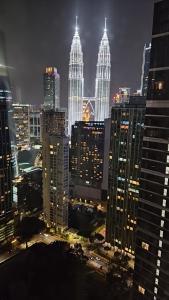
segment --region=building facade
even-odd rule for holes
[[[45,219],[49,225],[61,230],[68,227],[68,207],[69,185],[69,140],[65,133],[66,121],[66,115],[65,111],[57,110],[48,110],[42,112],[42,137],[43,175],[43,203]]]
[[[104,121],[104,119],[109,117],[110,105],[110,73],[111,69],[110,52],[110,48],[107,34],[106,21],[105,23],[105,27],[103,36],[100,44],[99,49],[98,57],[96,74],[95,89],[95,117],[95,121]]]
[[[43,78],[44,90],[44,109],[55,109],[60,107],[60,77],[55,67],[46,67]]]
[[[39,143],[40,141],[40,115],[41,111],[40,107],[35,106],[31,105],[30,107],[29,122],[30,130],[29,128],[30,134],[30,143]]]
[[[71,135],[71,126],[76,123],[74,122],[77,121],[82,121],[83,107],[83,99],[82,101],[84,91],[84,87],[83,68],[83,55],[81,43],[78,28],[76,23],[75,33],[73,37],[70,54],[69,67],[69,81],[68,102],[68,118],[69,122],[68,127],[68,134]]]
[[[12,104],[12,113],[15,127],[16,139],[16,145],[19,151],[20,150],[25,150],[29,148],[30,144],[30,105],[28,104]]]
[[[143,141],[141,170],[140,185],[140,194],[138,206],[138,220],[136,242],[136,251],[135,272],[134,283],[138,294],[134,296],[134,299],[161,300],[165,300],[169,299],[169,244],[169,58],[168,54],[169,48],[169,0],[155,1],[154,8],[154,14],[152,40],[152,44],[148,85],[145,120],[145,127]]]
[[[96,189],[101,191],[102,187],[103,175],[103,169],[104,147],[104,122],[97,122],[93,121],[89,122],[85,122],[81,121],[82,122],[75,122],[75,125],[72,126],[71,147],[71,162],[70,160],[71,170],[70,168],[72,182],[75,187],[86,187],[88,191],[88,197],[92,197],[93,192],[91,189],[91,195],[89,192],[89,188],[95,189],[96,196],[97,194]]]
[[[145,98],[139,96],[137,97],[130,97],[128,102],[114,105],[112,108],[111,117],[110,139],[109,162],[108,194],[107,222],[106,223],[106,240],[123,253],[128,253],[134,256],[135,250],[135,231],[137,219],[137,209],[139,194],[139,183],[141,154],[141,147],[143,132],[145,105]]]
[[[146,97],[147,96],[148,80],[149,71],[150,59],[151,47],[151,43],[149,44],[145,44],[143,52],[143,59],[142,68],[141,85],[141,95]]]
[[[10,126],[8,111],[9,113],[9,107],[11,99],[11,94],[8,77],[6,65],[5,64],[4,51],[3,47],[4,43],[4,36],[0,31],[0,245],[7,241],[7,240],[11,238],[14,232],[14,223],[12,211],[12,202],[13,198],[12,189],[12,180],[13,176],[12,171],[12,155],[11,146],[10,131],[9,124]]]

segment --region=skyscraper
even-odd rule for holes
[[[30,142],[33,143],[39,143],[40,141],[40,115],[41,111],[40,107],[32,105],[30,105],[29,123],[30,127]]]
[[[73,37],[70,54],[69,69],[69,82],[68,103],[68,122],[69,120],[68,129],[68,134],[71,135],[71,127],[75,122],[76,121],[82,121],[83,107],[83,99],[82,101],[84,85],[83,70],[83,55],[80,38],[79,35],[79,31],[77,25],[77,19],[76,17],[76,22],[75,33]]]
[[[98,57],[96,74],[95,91],[95,120],[98,121],[104,121],[104,119],[109,117],[110,101],[110,72],[111,68],[110,55],[110,50],[109,43],[107,35],[106,18],[105,20],[105,24],[104,33],[100,44],[99,49]]]
[[[44,214],[48,224],[58,229],[62,229],[67,227],[68,223],[68,205],[69,183],[69,140],[65,133],[66,122],[65,111],[57,110],[44,110],[42,114],[42,140],[43,172],[43,192],[44,210]]]
[[[145,127],[143,141],[141,170],[140,185],[140,194],[138,206],[138,221],[136,241],[136,255],[134,283],[139,295],[132,299],[165,300],[169,299],[169,214],[169,54],[169,0],[163,0],[161,1],[155,1],[154,8],[154,14],[152,40],[152,45],[146,106],[145,123]]]
[[[151,46],[151,42],[150,44],[145,44],[143,52],[143,59],[142,68],[141,85],[141,95],[146,97],[147,96],[148,80],[149,69],[150,61]]]
[[[60,107],[60,77],[55,67],[46,67],[44,74],[44,108],[47,109],[55,109]]]
[[[30,146],[30,125],[29,127],[30,119],[30,105],[28,104],[16,104],[16,103],[12,105],[12,115],[14,122],[16,138],[16,144],[19,150],[21,150],[28,149]]]
[[[104,147],[104,122],[98,122],[92,121],[88,122],[80,121],[75,123],[72,127],[71,144],[71,159],[70,163],[71,169],[71,176],[72,182],[75,188],[75,193],[77,197],[81,197],[87,199],[90,197],[91,201],[93,199],[101,200],[101,195],[103,176],[103,169]]]
[[[128,103],[126,102],[117,104],[112,107],[111,120],[110,140],[109,163],[108,195],[107,221],[106,224],[106,240],[123,252],[130,254],[134,256],[135,250],[135,231],[137,219],[137,208],[139,193],[139,183],[141,154],[141,147],[143,132],[145,105],[145,98],[138,96],[136,97],[130,97]]]
[[[0,31],[0,244],[4,242],[13,235],[14,229],[14,222],[12,216],[12,198],[13,200],[12,191],[12,156],[11,149],[10,130],[9,125],[10,125],[8,113],[9,107],[9,103],[11,99],[11,95],[8,76],[5,58],[4,49],[4,36]]]

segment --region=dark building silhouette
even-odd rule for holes
[[[138,206],[138,221],[136,241],[136,250],[135,273],[134,283],[139,295],[136,299],[158,300],[156,299],[165,300],[169,299],[169,206],[169,54],[169,0],[155,1],[154,8],[154,15],[152,39],[152,46],[149,75],[145,120],[145,128],[143,140],[142,157],[140,183],[140,196]]]
[[[109,161],[108,195],[107,221],[106,224],[106,240],[123,252],[130,254],[134,257],[135,251],[135,231],[137,219],[137,209],[139,194],[139,182],[140,172],[141,152],[141,148],[143,132],[145,107],[145,97],[134,96],[129,98],[128,102],[117,104],[112,107],[111,118],[110,140]]]
[[[149,69],[150,61],[151,48],[151,44],[152,43],[148,44],[149,43],[145,44],[143,52],[143,59],[142,68],[141,85],[141,95],[146,97],[147,96],[148,80]]]
[[[11,94],[8,77],[6,64],[5,59],[5,44],[4,37],[2,32],[0,32],[0,245],[13,235],[13,226],[14,222],[12,218],[12,158],[11,147],[9,114],[8,115],[9,110],[9,106],[11,98]]]

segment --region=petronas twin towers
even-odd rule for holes
[[[83,109],[84,92],[84,88],[83,65],[84,67],[83,59],[83,55],[79,32],[77,25],[77,19],[76,24],[75,31],[72,42],[70,54],[69,69],[69,90],[68,101],[69,135],[71,135],[71,126],[77,121],[82,121]],[[94,103],[94,117],[95,121],[103,121],[104,119],[109,117],[110,86],[110,72],[111,68],[110,55],[110,48],[108,39],[107,35],[106,18],[105,21],[105,26],[103,36],[99,48],[97,65],[96,70],[95,90]]]

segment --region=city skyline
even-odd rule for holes
[[[69,52],[72,36],[74,31],[75,15],[78,15],[79,22],[80,34],[83,37],[82,42],[83,51],[86,58],[84,70],[84,77],[89,74],[84,86],[86,97],[94,93],[95,66],[97,61],[97,53],[103,27],[103,21],[106,16],[108,18],[107,23],[111,49],[112,73],[111,95],[120,86],[129,86],[134,90],[140,87],[140,82],[142,58],[142,53],[145,43],[150,41],[152,17],[153,1],[132,1],[125,3],[107,0],[103,2],[92,1],[92,5],[87,1],[74,1],[68,3],[57,1],[57,4],[51,1],[50,10],[44,1],[34,3],[30,0],[25,9],[25,1],[17,0],[14,5],[6,1],[2,1],[2,16],[0,22],[0,28],[5,32],[7,44],[7,52],[8,64],[14,68],[10,73],[12,80],[12,84],[16,85],[18,98],[22,98],[22,103],[27,103],[38,104],[43,103],[43,80],[39,75],[47,65],[56,66],[61,77],[61,103],[63,107],[67,105],[68,68]],[[131,10],[134,5],[135,14],[131,16]],[[19,11],[20,18],[16,18]],[[96,10],[96,13],[93,19],[93,14]]]

